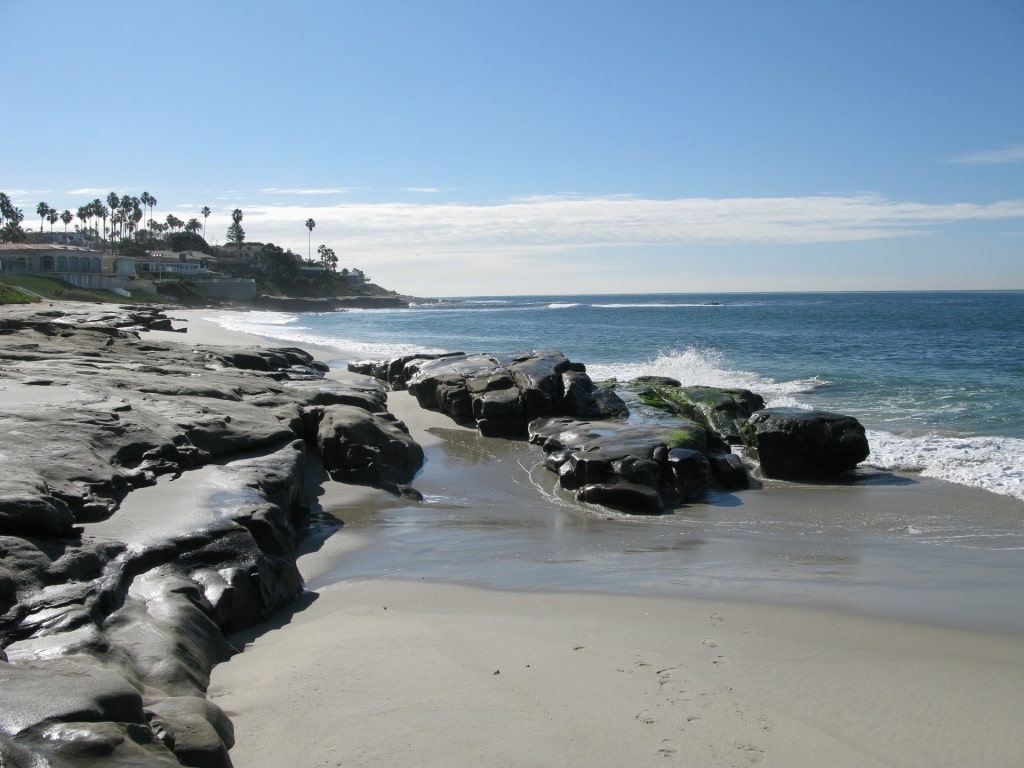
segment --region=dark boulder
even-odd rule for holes
[[[764,477],[797,480],[825,480],[852,469],[869,455],[870,450],[863,426],[853,417],[828,412],[793,408],[771,408],[760,410],[752,415],[742,429],[744,444],[757,455]]]
[[[8,477],[0,482],[0,534],[10,534],[48,537],[57,536],[64,537],[73,535],[75,521],[75,517],[65,502],[51,495],[43,483],[30,481],[26,483],[16,478]],[[33,488],[25,488],[27,484]]]
[[[384,486],[409,482],[421,468],[424,458],[422,447],[411,438],[405,425],[390,414],[371,413],[354,406],[335,405],[320,408],[316,439],[324,466],[333,479],[345,482]]]
[[[666,461],[670,474],[672,486],[680,500],[685,503],[694,501],[699,499],[708,485],[710,477],[710,471],[708,461],[702,452],[684,448],[673,448],[667,452]]]
[[[528,422],[537,418],[566,414],[592,419],[624,418],[629,415],[627,406],[613,391],[594,385],[581,364],[573,363],[557,351],[543,350],[507,354],[449,355],[429,359],[419,356],[406,360],[402,367],[403,377],[395,377],[395,364],[385,363],[372,369],[386,377],[393,387],[405,384],[423,408],[440,411],[460,423],[475,425],[485,436],[526,437]]]
[[[558,474],[560,486],[567,490],[577,490],[577,499],[642,514],[660,514],[668,505],[697,501],[707,488],[710,478],[709,464],[702,451],[681,447],[672,440],[682,435],[703,447],[703,428],[689,421],[686,430],[668,431],[664,428],[650,425],[634,425],[613,421],[583,422],[564,417],[534,420],[529,426],[530,442],[540,446],[548,455],[544,467]]]
[[[658,491],[645,485],[620,480],[612,483],[587,485],[577,491],[576,498],[581,501],[608,507],[632,514],[647,514],[651,515],[662,514],[665,510],[662,498]]]
[[[628,408],[618,395],[611,390],[596,385],[587,374],[574,370],[562,373],[562,389],[564,393],[562,399],[564,413],[581,419],[626,418],[629,414]]]
[[[720,488],[727,490],[742,490],[750,488],[750,479],[742,460],[737,454],[716,452],[706,454],[712,476]]]

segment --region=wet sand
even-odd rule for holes
[[[859,483],[837,487],[774,485],[697,504],[666,519],[641,519],[584,509],[553,492],[532,446],[485,439],[419,407],[406,393],[391,393],[391,410],[406,422],[427,451],[427,465],[414,484],[427,498],[417,505],[371,489],[327,483],[319,487],[319,508],[346,523],[331,536],[314,540],[299,564],[309,590],[292,613],[235,639],[246,651],[215,670],[210,696],[233,717],[238,742],[231,755],[239,768],[292,764],[308,766],[541,765],[874,766],[1007,765],[1024,753],[1024,734],[1015,722],[1024,700],[1024,567],[1020,550],[979,546],[969,537],[1005,529],[1004,544],[1019,542],[1023,507],[1018,501],[922,478],[867,473]],[[243,338],[202,321],[206,310],[171,313],[189,318],[189,340],[236,344]],[[981,516],[985,526],[950,528],[966,510]],[[323,360],[345,360],[343,351],[311,350]]]

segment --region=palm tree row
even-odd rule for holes
[[[184,221],[169,213],[164,222],[156,221],[154,215],[157,198],[145,191],[140,196],[122,195],[112,192],[104,199],[97,198],[77,208],[75,215],[69,209],[59,213],[45,201],[40,201],[35,208],[41,220],[40,232],[44,232],[46,223],[50,222],[50,233],[57,221],[63,222],[67,234],[67,228],[76,217],[80,223],[75,229],[86,238],[112,241],[130,239],[147,240],[167,232],[185,232],[197,235],[202,229],[205,240],[206,221],[212,212],[207,205],[201,209],[202,222],[195,218]],[[14,207],[9,197],[0,192],[0,241],[18,242],[27,236],[21,226],[24,216],[20,209]],[[148,222],[144,222],[147,209],[149,214]]]
[[[105,200],[98,198],[78,207],[74,216],[69,209],[59,213],[43,200],[36,205],[36,212],[41,218],[40,233],[49,221],[51,234],[56,221],[63,222],[66,235],[68,227],[77,215],[80,222],[76,229],[83,237],[107,241],[133,239],[150,241],[166,234],[183,232],[197,236],[200,230],[205,241],[207,221],[212,212],[208,206],[203,206],[200,212],[202,221],[195,217],[185,221],[169,213],[162,223],[155,220],[154,210],[158,200],[146,191],[139,196],[121,195],[111,191]],[[20,242],[27,237],[21,226],[24,216],[5,193],[0,193],[0,242]],[[228,230],[227,239],[239,252],[245,239],[245,232],[241,225],[243,213],[239,208],[231,213],[232,223]],[[317,250],[320,264],[330,271],[337,270],[337,257],[334,251],[325,245],[320,245]],[[309,217],[304,223],[308,236],[306,264],[316,264],[311,255],[311,234],[317,223]],[[149,217],[145,227],[140,227],[148,208]]]

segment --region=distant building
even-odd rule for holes
[[[0,269],[8,273],[32,275],[46,275],[63,278],[65,275],[102,274],[105,261],[111,260],[104,252],[83,247],[45,243],[19,243],[17,244],[0,244]]]
[[[365,275],[363,271],[359,269],[347,270],[349,269],[343,269],[341,273],[342,278],[350,285],[361,285],[369,282],[369,278]]]
[[[175,252],[171,251],[149,251],[145,259],[139,258],[135,259],[137,273],[141,276],[157,280],[171,278],[200,278],[213,277],[217,275],[217,259],[204,253],[196,251]]]

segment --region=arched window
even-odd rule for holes
[[[62,255],[57,257],[57,272],[64,272],[68,271],[68,261],[66,256]]]
[[[69,270],[72,272],[80,272],[79,259],[77,256],[72,256],[69,260]]]
[[[101,266],[101,260],[97,257],[93,257],[91,261],[91,271],[94,272],[99,273],[102,271]]]
[[[49,256],[42,256],[40,263],[40,267],[41,271],[46,272],[54,272],[54,261],[53,257]]]

